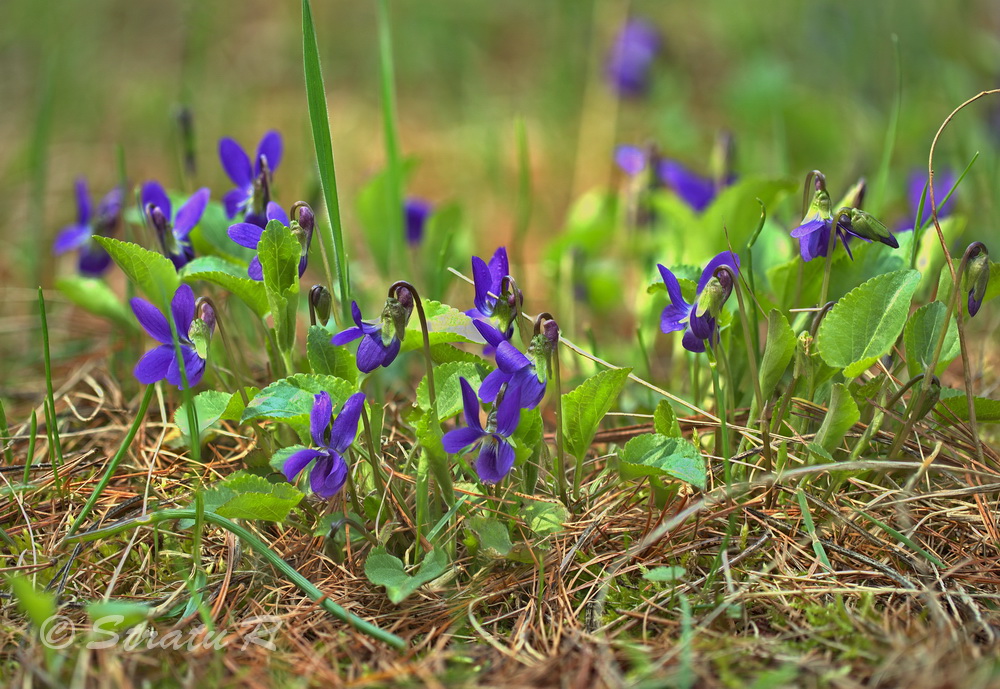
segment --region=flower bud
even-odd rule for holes
[[[427,221],[433,210],[433,208],[430,203],[422,199],[416,198],[409,198],[405,200],[404,206],[406,237],[408,244],[412,247],[418,246],[421,242],[423,238]]]
[[[387,298],[380,318],[382,329],[381,337],[384,346],[388,347],[394,338],[402,342],[405,337],[406,327],[411,316],[414,304],[412,294],[404,288],[396,290],[396,296]]]
[[[196,305],[196,318],[192,321],[187,334],[188,338],[195,347],[199,357],[207,359],[209,346],[216,324],[216,315],[211,303],[203,299],[199,299]]]
[[[326,325],[331,315],[332,309],[332,294],[324,285],[314,285],[309,292],[309,302],[317,321],[321,325]]]
[[[727,270],[719,270],[708,282],[699,296],[696,312],[696,316],[701,317],[708,313],[713,319],[718,317],[725,303],[731,295],[733,288],[732,274]]]
[[[527,352],[527,356],[534,364],[538,379],[543,382],[547,380],[551,367],[551,356],[558,344],[559,338],[559,326],[552,318],[546,319],[540,329],[536,323],[537,332],[530,341]]]
[[[889,230],[878,220],[868,213],[857,208],[851,208],[849,220],[847,227],[848,231],[861,238],[871,241],[878,241],[893,248],[898,248],[898,242]],[[843,224],[843,215],[841,220]]]
[[[315,217],[310,207],[303,202],[297,202],[292,208],[292,217],[290,225],[290,229],[300,244],[300,255],[307,258],[314,231],[315,223]]]
[[[968,260],[965,273],[965,287],[968,291],[968,312],[970,317],[974,317],[978,312],[983,302],[990,277],[990,265],[988,252],[985,246],[979,243],[976,252]]]

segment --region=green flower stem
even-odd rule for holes
[[[29,442],[23,476],[23,483],[27,485],[30,477],[30,474],[35,452],[37,433],[37,413],[32,409],[30,420],[29,431]]]
[[[42,333],[44,362],[47,395],[44,407],[47,433],[51,439],[51,448],[54,452],[52,461],[54,478],[57,490],[61,490],[61,481],[59,475],[59,470],[63,463],[63,456],[58,427],[58,420],[55,413],[54,392],[51,367],[49,334],[48,330],[45,303],[42,287],[38,287],[38,299]]]
[[[8,464],[14,464],[14,459],[12,447],[13,442],[6,415],[5,407],[0,399],[0,433],[2,433],[2,438],[4,446],[3,452]]]
[[[118,466],[126,455],[145,417],[155,389],[155,385],[147,385],[142,400],[134,418],[132,425],[122,442],[117,452],[108,464],[104,475],[72,524],[66,538],[72,537],[77,531],[95,507],[100,496],[112,478]]]
[[[398,130],[395,85],[395,76],[389,7],[387,0],[378,0],[377,7],[379,49],[380,59],[380,80],[383,122],[383,130],[387,165],[388,197],[387,202],[392,210],[389,214],[391,222],[384,235],[388,248],[388,270],[393,271],[398,263],[399,246],[404,235],[403,222],[403,174]]]
[[[224,529],[234,534],[256,552],[311,599],[336,618],[345,622],[358,631],[397,649],[404,649],[407,645],[403,639],[353,615],[340,606],[334,603],[320,590],[256,536],[246,528],[226,518],[212,512],[204,512],[204,521]],[[196,519],[196,509],[167,509],[152,512],[67,538],[67,542],[90,541],[122,533],[141,526],[156,525],[163,522],[186,519]]]
[[[837,235],[837,229],[840,217],[843,212],[850,213],[850,208],[845,207],[837,210],[833,215],[831,227],[830,236],[828,243],[824,274],[820,296],[819,304],[825,304],[827,301],[835,246]]]
[[[565,471],[566,467],[565,456],[564,422],[562,404],[561,368],[558,345],[553,349],[551,362],[553,382],[555,390],[556,442],[556,451],[554,469],[560,496],[564,504],[568,505],[568,497]],[[577,461],[577,472],[582,475],[582,460]],[[552,318],[547,314],[541,314],[536,321],[540,324],[543,317]],[[575,488],[574,492],[578,492],[578,483],[575,478]],[[563,342],[560,331],[559,344]]]
[[[713,348],[709,339],[706,351],[709,359],[712,376],[713,388],[720,422],[719,433],[724,472],[724,479],[728,489],[732,484],[731,450],[729,444],[726,401],[721,391],[718,368],[718,362]]]

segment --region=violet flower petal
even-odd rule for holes
[[[164,344],[170,344],[172,340],[170,326],[164,315],[151,303],[139,297],[133,297],[130,302],[133,312],[141,327],[154,339]]]
[[[244,190],[253,184],[253,174],[249,158],[240,145],[231,138],[225,137],[219,140],[219,154],[222,165],[230,179],[239,187]]]
[[[326,391],[322,391],[314,396],[314,400],[310,415],[310,430],[313,443],[318,446],[328,447],[330,443],[327,438],[327,429],[331,426],[332,408],[332,401],[329,395]]]

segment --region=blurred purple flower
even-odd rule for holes
[[[921,171],[914,171],[909,175],[907,183],[907,197],[911,218],[917,218],[917,211],[923,198],[923,206],[921,216],[917,220],[916,227],[922,227],[930,220],[931,214],[930,196],[927,189],[928,179],[926,173]],[[940,204],[957,181],[957,177],[953,171],[948,168],[935,175],[935,201]],[[952,212],[956,197],[953,193],[949,200],[938,208],[938,217],[943,218]],[[912,229],[913,225],[909,224],[906,229]]]
[[[653,157],[658,180],[682,199],[687,205],[697,212],[702,212],[709,206],[722,189],[732,184],[736,178],[731,173],[720,183],[692,172],[675,160]],[[615,160],[620,169],[630,176],[634,177],[644,171],[649,164],[650,154],[639,147],[628,145],[621,145],[615,149]]]
[[[162,344],[144,354],[135,367],[134,374],[139,382],[148,385],[164,379],[183,390],[183,385],[169,324],[165,316],[152,303],[137,297],[131,300],[131,307],[139,323],[150,336]],[[194,387],[201,381],[205,367],[205,360],[199,353],[189,334],[195,317],[195,299],[190,285],[182,284],[175,293],[171,302],[171,313],[177,332],[186,375],[190,387]]]
[[[488,484],[498,483],[509,473],[515,462],[515,451],[509,440],[519,423],[520,411],[516,396],[504,396],[489,414],[485,430],[479,421],[480,404],[472,387],[464,377],[460,377],[466,426],[449,431],[442,437],[442,444],[447,453],[456,454],[479,447],[479,452],[474,467],[481,481]]]
[[[88,276],[100,276],[109,266],[111,262],[110,255],[92,239],[92,235],[112,236],[121,215],[123,193],[120,188],[113,189],[103,198],[98,206],[96,216],[92,210],[91,201],[85,180],[79,177],[75,184],[77,212],[77,223],[62,229],[54,241],[53,252],[58,255],[77,248],[80,252],[78,265],[79,273]]]
[[[265,210],[270,200],[270,189],[271,177],[280,164],[283,151],[282,139],[277,131],[271,130],[262,137],[252,164],[244,149],[233,139],[226,137],[219,140],[219,155],[222,166],[236,187],[224,195],[223,200],[228,218],[232,218],[243,212],[245,222],[256,224],[262,227],[266,225]]]
[[[406,237],[408,244],[412,247],[419,245],[423,238],[425,230],[426,223],[433,211],[433,206],[425,200],[419,198],[411,197],[405,200],[404,207],[406,230]]]
[[[644,95],[648,90],[650,69],[660,49],[661,39],[657,29],[644,20],[634,18],[627,21],[615,39],[606,62],[605,74],[610,86],[622,97],[636,97]]]
[[[141,192],[142,209],[156,233],[164,253],[174,264],[178,270],[194,259],[194,251],[188,238],[191,231],[199,222],[206,207],[211,193],[207,188],[198,189],[178,210],[175,217],[172,213],[172,207],[169,198],[159,182],[151,181],[143,185]]]
[[[725,264],[738,273],[739,267],[739,257],[729,251],[724,251],[713,258],[704,269],[698,283],[696,295],[693,304],[688,304],[683,298],[679,282],[672,272],[659,263],[658,268],[666,287],[671,304],[664,308],[661,317],[661,329],[663,333],[685,330],[682,342],[685,349],[698,353],[705,351],[705,340],[717,341],[718,335],[715,318],[708,310],[698,315],[700,297],[717,269]]]
[[[313,442],[319,449],[306,448],[293,453],[285,461],[281,471],[290,482],[312,462],[316,460],[309,474],[311,490],[323,498],[331,498],[341,490],[347,479],[348,467],[343,455],[353,443],[357,433],[358,424],[365,399],[364,393],[360,392],[354,394],[345,402],[339,415],[332,421],[332,402],[328,393],[324,391],[315,395],[310,417],[310,429]]]
[[[227,231],[228,236],[237,244],[244,247],[256,250],[264,230],[264,227],[248,222],[233,224]],[[266,210],[266,221],[276,220],[286,227],[291,223],[284,210],[276,202],[268,202]],[[251,260],[248,267],[248,276],[254,280],[263,281],[263,272],[259,256],[255,255]],[[300,259],[299,268],[299,276],[301,277],[307,266],[307,255],[303,255]]]

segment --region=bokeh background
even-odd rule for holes
[[[402,150],[418,164],[407,190],[438,203],[455,202],[462,207],[472,249],[489,252],[513,233],[517,192],[515,120],[523,117],[529,138],[534,210],[524,261],[531,263],[563,226],[572,200],[588,189],[621,183],[611,158],[615,144],[656,141],[664,153],[705,172],[715,136],[726,129],[736,140],[735,172],[800,180],[812,167],[825,171],[835,197],[860,175],[875,178],[895,105],[900,103],[897,132],[886,188],[874,191],[878,213],[891,224],[905,214],[905,175],[925,165],[932,135],[951,109],[976,92],[1000,85],[1000,4],[990,0],[846,2],[708,0],[698,3],[597,0],[508,0],[503,2],[392,0],[391,5]],[[286,140],[278,183],[281,200],[316,199],[317,185],[303,84],[299,1],[3,0],[0,9],[0,262],[5,322],[1,352],[18,348],[16,336],[37,326],[15,304],[33,299],[35,284],[50,287],[59,271],[73,271],[73,258],[53,259],[50,249],[54,234],[74,219],[73,179],[86,175],[94,193],[103,193],[117,181],[121,162],[132,183],[154,178],[175,187],[208,185],[217,199],[230,187],[216,156],[218,138],[229,135],[251,148],[266,129],[280,129]],[[376,8],[374,0],[319,0],[313,5],[324,68],[343,213],[356,279],[364,279],[365,248],[356,233],[355,195],[385,161],[380,110]],[[940,165],[961,170],[978,150],[980,157],[960,193],[959,209],[970,217],[969,236],[987,239],[998,225],[996,145],[1000,142],[1000,98],[984,100],[959,116],[938,149]],[[620,100],[602,77],[609,48],[627,15],[644,17],[661,31],[664,46],[652,69],[651,91],[643,98]],[[193,113],[197,172],[195,180],[183,179],[177,115],[183,107]],[[799,200],[788,197],[771,215],[795,226]]]

